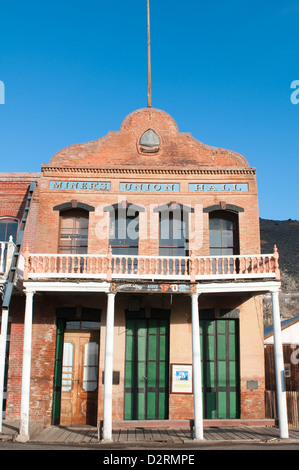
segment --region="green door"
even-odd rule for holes
[[[239,344],[238,319],[211,319],[211,320],[200,320],[201,330],[202,366],[204,419],[231,418],[239,418],[239,403],[240,399],[239,384]]]
[[[157,419],[168,419],[169,372],[169,320],[161,318],[127,318],[126,329],[125,383],[125,401],[124,418],[128,420]]]

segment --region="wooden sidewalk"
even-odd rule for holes
[[[92,426],[52,426],[45,428],[41,428],[40,425],[32,424],[30,428],[30,443],[74,445],[103,445],[99,437],[97,428]],[[113,429],[113,444],[133,444],[143,443],[178,444],[195,442],[192,439],[190,428],[186,427],[177,427],[170,429],[164,427],[158,428],[137,427],[133,428],[128,428]],[[212,426],[204,428],[204,433],[205,443],[210,442],[267,442],[279,440],[279,428],[270,426],[231,426],[215,427]],[[2,440],[6,439],[15,440],[18,433],[18,422],[3,422]],[[289,430],[289,440],[296,441],[299,443],[299,428]]]

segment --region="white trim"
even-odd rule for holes
[[[76,279],[80,280],[89,279],[107,279],[107,274],[105,273],[96,274],[78,273],[47,273],[41,272],[39,273],[29,273],[28,279],[61,279],[59,280],[68,279]],[[258,273],[254,274],[224,274],[202,275],[195,275],[195,281],[206,280],[235,280],[237,281],[243,279],[275,279],[275,273]],[[133,279],[156,280],[162,280],[169,279],[181,281],[182,280],[190,281],[191,277],[189,274],[183,274],[179,275],[173,274],[136,274],[132,273],[128,274],[116,273],[111,274],[112,279]]]
[[[85,282],[64,282],[60,281],[46,282],[33,282],[27,281],[23,283],[26,291],[32,290],[36,292],[40,291],[47,292],[95,292],[93,293],[100,292],[108,293],[110,290],[110,283],[106,282]]]
[[[246,274],[240,273],[242,274],[224,274],[196,275],[195,278],[197,280],[207,280],[212,279],[216,280],[218,279],[222,280],[229,279],[237,279],[235,280],[243,279],[247,279],[268,278],[274,278],[274,280],[276,276],[275,273],[250,273]]]
[[[50,281],[25,281],[24,284],[26,291],[31,290],[35,292],[39,291],[48,292],[80,292],[109,293],[110,289],[111,283],[106,281],[100,282],[93,281],[85,282],[78,282],[55,280]],[[212,293],[257,292],[261,293],[270,292],[278,292],[281,286],[280,281],[273,281],[267,280],[269,281],[223,282],[197,283],[196,288],[196,293]],[[164,276],[160,280],[167,281],[168,277]]]
[[[113,274],[112,272],[112,279],[116,280],[119,279],[126,279],[131,280],[129,279],[140,280],[153,280],[153,282],[157,280],[165,281],[166,280],[188,281],[190,282],[191,277],[190,275],[186,275],[164,274],[148,274],[144,275],[136,274],[119,274],[117,273]]]
[[[286,396],[286,391],[284,371],[284,365],[283,350],[281,330],[280,312],[279,303],[279,297],[278,292],[272,292],[272,310],[274,334],[274,351],[275,361],[276,383],[277,402],[279,423],[280,437],[282,439],[288,439],[289,435],[288,428],[287,405]]]
[[[20,425],[19,433],[17,440],[21,442],[27,442],[29,439],[29,424],[30,402],[30,376],[31,374],[32,334],[33,302],[34,290],[28,290],[26,293],[26,303],[25,310],[24,331],[23,356],[22,378],[21,389],[21,402]]]
[[[202,391],[201,361],[200,333],[199,322],[199,317],[198,300],[199,294],[191,294],[191,305],[192,327],[192,352],[193,374],[193,384],[194,406],[194,440],[204,440],[203,431],[203,414]]]
[[[80,280],[87,279],[105,279],[107,278],[107,274],[99,274],[67,273],[49,273],[42,272],[38,273],[29,273],[28,278],[29,279],[61,279],[59,280],[68,279],[76,279]]]
[[[125,258],[129,259],[134,258],[139,259],[137,258],[156,259],[171,259],[169,260],[177,259],[181,259],[186,260],[191,259],[191,256],[184,256],[176,255],[178,256],[162,255],[144,255],[139,253],[138,255],[111,254],[113,258]],[[258,258],[273,257],[273,253],[267,254],[260,253],[258,254],[229,255],[214,255],[196,256],[195,259],[225,259],[229,258],[233,259],[246,258]],[[65,254],[43,253],[30,253],[31,257],[53,257],[57,258],[64,257],[72,257],[89,258],[87,257],[96,258],[107,258],[107,254]]]
[[[260,254],[254,254],[234,255],[212,255],[200,256],[196,256],[195,259],[225,259],[223,260],[230,259],[251,258],[265,258],[269,257],[272,258],[274,253],[268,254],[258,253]]]
[[[107,258],[107,255],[103,254],[63,254],[43,253],[30,253],[30,257],[41,257],[60,258],[86,258]]]
[[[113,393],[112,389],[113,369],[113,355],[114,333],[114,322],[115,300],[115,293],[109,293],[107,301],[106,332],[105,345],[104,377],[104,384],[103,429],[103,441],[112,441],[112,397]]]
[[[107,274],[90,274],[78,273],[80,274],[72,273],[29,273],[28,279],[61,279],[59,280],[68,279],[76,279],[80,280],[89,279],[107,279]],[[178,280],[189,280],[190,282],[191,277],[190,275],[186,275],[156,274],[158,275],[152,274],[141,275],[139,274],[133,274],[112,273],[112,279],[150,279],[158,279],[163,280],[167,279]],[[217,276],[213,277],[213,278],[217,279]],[[225,279],[225,276],[222,278]]]
[[[227,283],[223,282],[215,283],[209,283],[205,284],[201,283],[197,284],[196,288],[198,294],[203,293],[216,293],[253,292],[269,292],[278,291],[281,285],[280,281],[259,281],[255,282],[237,282],[233,283],[231,282]]]
[[[0,434],[2,431],[2,420],[3,416],[2,412],[3,408],[4,392],[4,386],[5,364],[5,358],[7,342],[8,320],[8,311],[7,307],[2,309],[1,322],[0,347],[0,405],[1,409],[0,420]]]

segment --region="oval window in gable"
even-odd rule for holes
[[[141,152],[150,153],[158,152],[160,144],[160,140],[158,135],[152,129],[148,129],[142,136],[139,143]]]

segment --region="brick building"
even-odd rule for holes
[[[173,119],[163,111],[148,107],[134,112],[125,118],[120,129],[92,142],[70,146],[54,155],[38,174],[0,174],[1,283],[3,294],[0,374],[5,377],[5,388],[1,391],[7,420],[20,419],[20,439],[28,439],[29,421],[38,421],[46,425],[87,423],[102,428],[103,439],[110,440],[112,427],[121,421],[168,420],[170,424],[178,420],[194,420],[194,437],[202,438],[204,420],[236,420],[246,422],[265,419],[265,389],[262,294],[271,291],[273,299],[273,314],[279,317],[278,292],[280,285],[277,249],[267,255],[260,255],[258,198],[255,171],[242,156],[234,152],[205,145],[186,133],[181,133]],[[276,337],[278,367],[284,369],[279,353],[280,341],[279,330]],[[281,422],[284,418],[283,384],[277,383],[281,390]],[[5,348],[9,367],[4,367]]]

